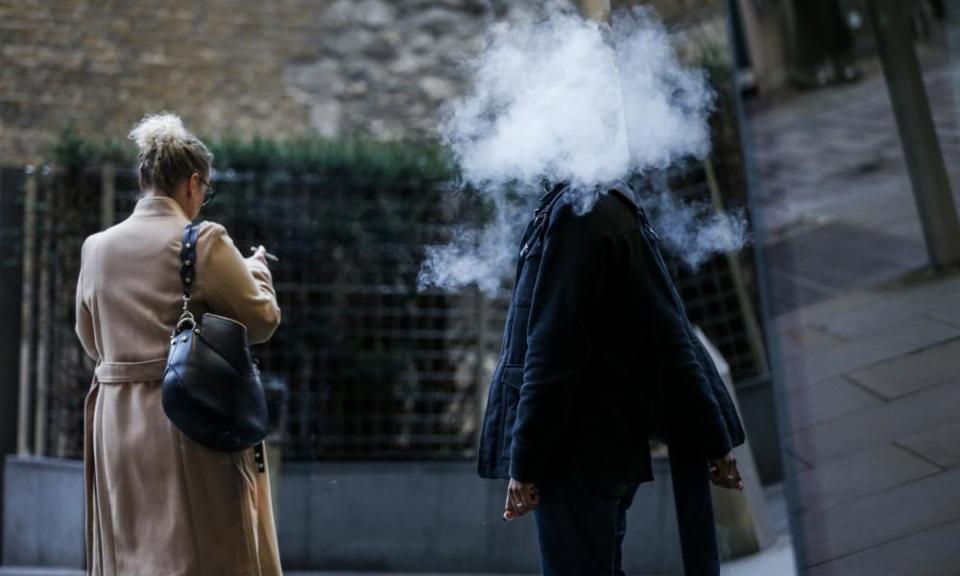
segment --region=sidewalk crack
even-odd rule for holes
[[[893,446],[933,466],[942,472],[946,472],[948,470],[946,467],[942,466],[915,450],[914,450],[896,440],[891,442]]]
[[[854,377],[849,374],[841,374],[841,378],[855,387],[880,400],[885,403],[890,403],[893,399],[887,397],[856,380]]]

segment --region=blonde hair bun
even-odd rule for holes
[[[164,112],[159,114],[146,116],[134,126],[129,135],[130,139],[134,140],[141,153],[149,151],[173,147],[181,147],[193,138],[185,127],[180,117],[172,113]]]
[[[206,180],[210,173],[213,156],[208,149],[194,134],[187,130],[179,116],[168,111],[153,115],[147,115],[133,127],[128,137],[135,142],[139,149],[138,162],[139,182],[142,190],[155,189],[162,193],[170,195],[180,183],[195,173],[199,173]]]

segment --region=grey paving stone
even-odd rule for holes
[[[921,294],[912,294],[908,297],[891,298],[882,302],[840,315],[826,321],[822,325],[823,329],[836,335],[849,339],[865,336],[894,327],[911,320],[915,316],[922,316],[935,306],[950,309],[960,306],[960,289],[956,294],[946,297],[931,297]]]
[[[829,319],[850,311],[859,309],[883,301],[882,297],[874,293],[862,291],[851,291],[831,300],[820,302],[811,306],[792,311],[777,318],[778,325],[780,324],[792,326],[821,324]]]
[[[805,572],[819,576],[844,576],[898,574],[913,576],[960,575],[960,437],[960,387],[946,375],[952,365],[960,368],[947,351],[918,352],[959,336],[949,328],[960,328],[960,280],[940,278],[921,286],[888,286],[884,291],[853,292],[860,275],[884,281],[927,261],[895,123],[881,72],[875,65],[858,84],[814,92],[766,109],[751,118],[752,132],[763,144],[756,148],[760,180],[766,191],[757,204],[778,227],[780,261],[770,263],[780,341],[792,434],[787,436],[785,466],[798,482],[802,500],[814,504],[802,514],[806,564],[821,564]],[[926,62],[924,72],[956,194],[960,194],[959,156],[952,153],[958,123],[951,92],[951,70],[940,62]],[[845,255],[842,259],[824,237],[803,236],[803,222],[831,223]],[[870,390],[837,378],[853,371]],[[839,227],[858,227],[882,235],[852,234]],[[887,402],[871,396],[875,390],[893,399]],[[949,464],[957,469],[938,471],[937,465]],[[891,254],[877,254],[877,247],[889,247]],[[824,329],[841,338],[823,337]]]
[[[925,263],[926,257],[921,244],[904,242],[902,238],[887,235],[881,228],[856,226],[850,222],[834,221],[800,233],[765,247],[766,257],[771,266],[786,280],[794,279],[794,283],[800,287],[810,289],[811,282],[818,286],[832,289],[832,295],[838,295],[851,289],[865,289],[895,278]]]
[[[893,235],[899,236],[912,239],[922,237],[922,231],[919,223],[916,218],[899,218],[885,225],[887,232]]]
[[[960,307],[956,306],[949,306],[951,307],[938,308],[927,313],[929,317],[941,322],[960,327]]]
[[[840,460],[829,462],[799,473],[796,478],[800,501],[795,509],[811,509],[824,510],[890,489],[918,479],[940,473],[943,469],[891,444]]]
[[[789,339],[790,343],[803,352],[807,353],[819,350],[827,347],[839,345],[848,340],[837,335],[829,332],[818,326],[808,326],[807,325],[784,329],[783,333],[784,337]]]
[[[791,430],[795,431],[848,414],[883,404],[882,400],[842,377],[836,377],[814,385],[799,385],[791,390],[786,399],[787,407],[790,417],[789,425]]]
[[[799,458],[815,467],[833,459],[839,459],[865,450],[869,450],[931,428],[955,422],[960,411],[960,384],[949,383],[930,388],[903,398],[806,428],[787,436],[786,441],[791,451]]]
[[[899,302],[913,301],[922,303],[930,310],[942,307],[946,302],[956,302],[960,292],[960,276],[956,273],[946,276],[930,273],[923,275],[917,276],[914,284],[906,286],[889,286],[885,291],[877,293],[878,297]]]
[[[784,266],[784,262],[781,257],[778,264],[771,267],[771,293],[772,307],[776,314],[781,314],[789,310],[808,307],[814,303],[830,299],[840,294],[837,289],[818,285],[794,274],[787,270],[777,269]]]
[[[951,522],[922,532],[876,546],[860,552],[804,570],[802,574],[806,576],[855,576],[859,575],[910,576],[957,576],[960,563],[960,522]]]
[[[862,499],[825,510],[811,510],[799,516],[804,535],[803,557],[807,567],[813,566],[854,554],[952,522],[960,521],[960,470],[953,470],[924,478]]]
[[[894,398],[952,380],[960,380],[960,339],[954,339],[898,357],[873,364],[869,366],[849,373],[847,377],[868,389],[886,398]]]
[[[950,339],[960,334],[960,329],[921,316],[912,318],[899,324],[868,336],[826,348],[810,354],[805,361],[805,377],[811,382],[817,382],[846,373],[880,361],[908,354],[912,352]]]
[[[884,172],[885,183],[874,185],[878,188],[887,190],[876,198],[867,198],[863,195],[851,196],[846,202],[837,205],[837,217],[863,227],[882,229],[886,235],[908,246],[920,256],[926,254],[920,225],[915,215],[909,216],[905,215],[893,206],[903,203],[909,181],[903,178],[893,178]]]
[[[897,443],[931,461],[944,468],[960,468],[960,418],[957,421],[925,430],[898,440]]]

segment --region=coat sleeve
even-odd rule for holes
[[[582,336],[590,332],[588,326],[590,315],[603,291],[602,280],[606,263],[604,251],[602,227],[598,226],[596,209],[580,216],[575,214],[572,205],[564,203],[553,210],[545,235],[539,268],[533,290],[529,320],[523,380],[512,437],[510,476],[518,481],[533,482],[543,479],[556,444],[555,438],[563,431],[570,417],[578,384],[582,381],[591,353],[591,343]]]
[[[87,248],[90,238],[84,241],[81,253],[81,263],[79,276],[77,282],[75,310],[76,321],[75,326],[75,331],[86,354],[95,360],[99,360],[99,352],[97,351],[94,333],[93,320],[89,307],[84,296],[84,266],[86,259],[86,254]]]
[[[638,267],[642,271],[640,281],[642,314],[650,323],[662,367],[661,384],[666,405],[668,426],[674,432],[693,439],[707,458],[718,459],[729,453],[734,444],[723,415],[723,411],[711,385],[709,369],[701,363],[708,359],[701,352],[699,341],[693,331],[676,288],[656,245],[644,236],[641,245],[641,261]]]
[[[203,296],[212,312],[239,321],[247,327],[249,341],[253,344],[263,343],[270,339],[281,320],[281,312],[277,302],[270,271],[265,264],[250,258],[244,258],[222,226],[210,223],[202,229],[198,243],[206,246],[204,263],[197,273]]]

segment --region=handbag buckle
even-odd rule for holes
[[[196,329],[197,323],[192,313],[185,310],[178,321],[175,332],[178,333],[182,331],[182,327],[187,323],[189,323],[191,329]]]

